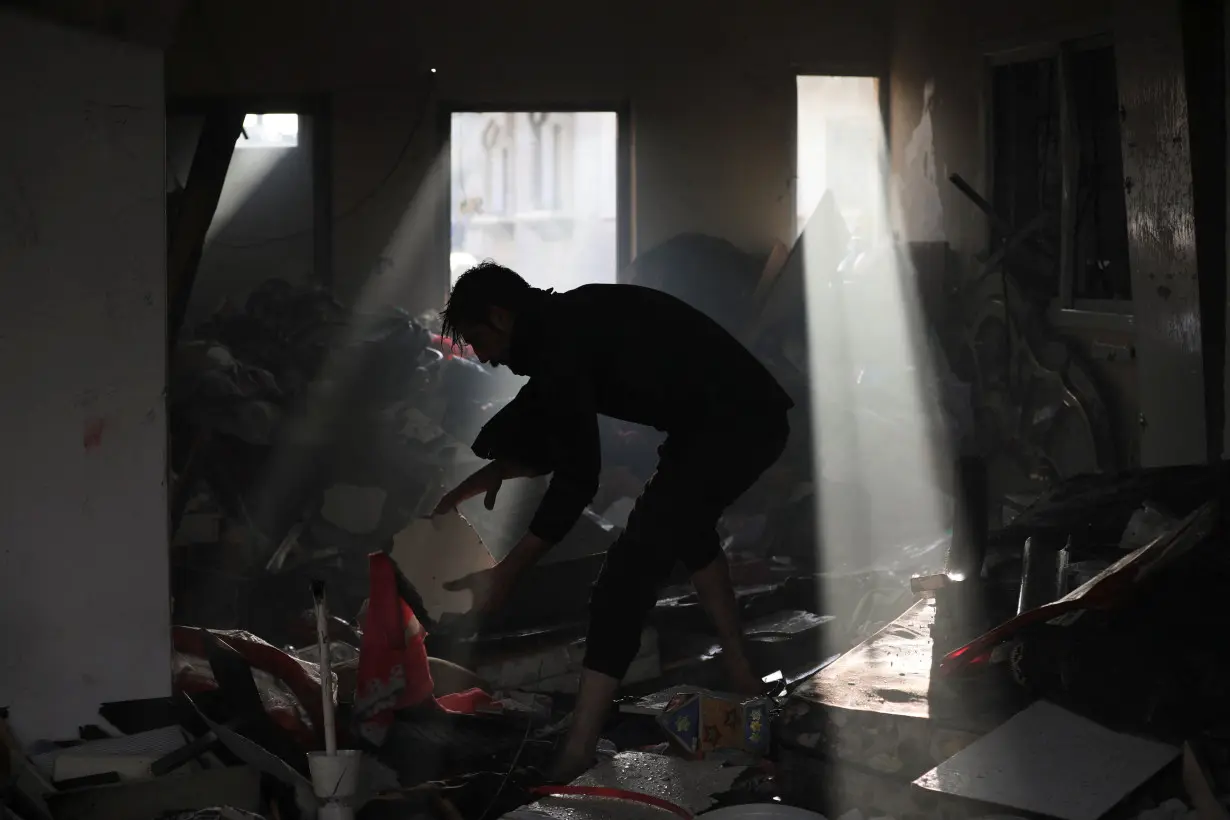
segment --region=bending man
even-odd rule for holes
[[[449,492],[436,508],[437,515],[472,497],[487,493],[489,504],[505,478],[553,473],[550,483],[527,533],[475,591],[475,608],[488,614],[501,606],[519,575],[568,533],[597,490],[601,465],[597,413],[666,431],[657,469],[637,501],[621,536],[610,548],[591,595],[589,627],[579,695],[571,729],[552,777],[564,783],[590,767],[603,724],[620,682],[637,653],[645,620],[656,603],[658,590],[677,560],[689,571],[701,603],[715,625],[731,681],[740,692],[757,695],[763,687],[747,662],[729,570],[715,529],[720,516],[783,452],[789,432],[787,413],[793,403],[769,372],[729,333],[696,309],[662,292],[631,285],[586,285],[561,294],[533,288],[514,272],[488,260],[458,278],[444,313],[445,336],[470,344],[481,361],[530,378],[513,404],[487,427],[499,426],[503,439],[518,439],[516,460],[497,458]],[[494,431],[485,428],[474,449],[481,456],[489,449],[478,445]],[[678,341],[677,350],[663,349],[663,335]]]

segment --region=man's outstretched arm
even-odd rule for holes
[[[475,593],[475,609],[487,614],[500,608],[520,576],[568,533],[597,492],[602,461],[597,416],[588,382],[574,377],[544,380],[548,386],[540,392],[534,379],[524,387],[518,397],[484,428],[475,444],[475,453],[494,456],[501,452],[523,452],[537,466],[531,467],[519,461],[505,469],[518,471],[518,475],[541,475],[552,472],[552,479],[526,534],[494,568],[457,581],[456,588],[471,588]],[[469,497],[487,492],[489,508],[502,477],[499,468],[488,465],[490,473],[462,483]]]
[[[458,505],[478,495],[487,495],[484,502],[487,509],[492,509],[497,495],[503,481],[518,478],[536,477],[547,474],[547,470],[503,459],[495,459],[469,476],[442,497],[431,514],[433,517],[455,510]]]

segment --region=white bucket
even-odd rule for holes
[[[356,750],[339,750],[332,756],[323,751],[308,752],[308,762],[315,795],[319,798],[327,800],[344,800],[354,796],[357,787],[362,753]]]
[[[328,802],[319,808],[317,814],[317,820],[354,820],[355,815],[353,807],[336,802]]]

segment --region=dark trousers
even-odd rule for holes
[[[659,464],[636,502],[623,533],[610,548],[592,592],[584,667],[621,680],[638,651],[646,618],[656,604],[658,592],[678,560],[691,574],[706,568],[720,555],[721,547],[716,525],[724,510],[749,489],[783,452],[790,431],[785,411],[714,420],[684,434],[672,433],[659,449]]]

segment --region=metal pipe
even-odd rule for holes
[[[319,669],[321,680],[323,727],[326,754],[331,756],[336,754],[337,748],[333,686],[330,657],[330,648],[327,607],[325,597],[325,585],[323,581],[315,581],[312,585],[317,631],[319,654]]]
[[[1067,547],[1067,536],[1035,535],[1026,540],[1023,551],[1021,580],[1017,613],[1022,613],[1056,601],[1066,593],[1066,578],[1069,553]]]

